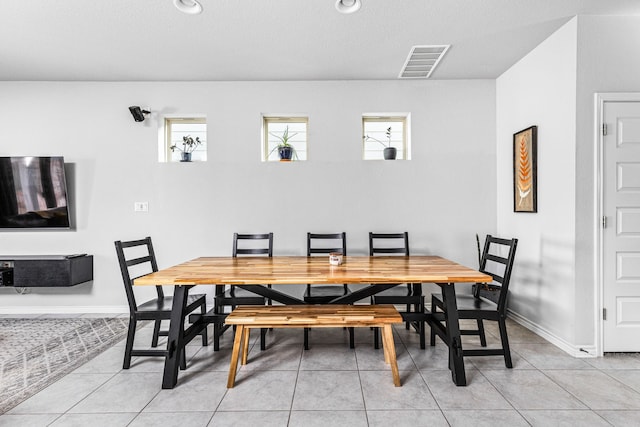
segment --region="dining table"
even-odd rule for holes
[[[172,310],[168,334],[167,353],[165,358],[162,389],[172,389],[177,384],[180,355],[189,336],[193,336],[206,327],[206,323],[195,321],[185,332],[185,309],[189,288],[200,285],[233,285],[283,304],[307,304],[301,299],[266,285],[291,285],[362,284],[366,285],[348,294],[335,298],[329,304],[352,304],[395,286],[408,283],[412,285],[415,292],[421,292],[423,283],[436,283],[441,289],[445,307],[445,324],[444,339],[449,349],[449,364],[453,382],[460,387],[466,385],[466,381],[459,323],[456,306],[455,284],[489,283],[493,280],[491,276],[439,256],[413,255],[409,256],[345,256],[341,265],[330,265],[328,257],[286,256],[262,257],[201,257],[134,279],[134,286],[174,286]],[[431,314],[426,309],[424,313],[415,313],[413,320],[422,320],[429,323]]]

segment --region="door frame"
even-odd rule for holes
[[[600,357],[604,355],[604,342],[603,305],[604,298],[603,255],[603,229],[601,221],[604,210],[604,198],[603,189],[604,179],[603,175],[604,169],[603,130],[605,102],[640,102],[640,92],[603,92],[595,94],[595,124],[594,129],[595,153],[594,157],[595,195],[596,223],[594,227],[595,257],[594,269],[595,285],[595,331],[596,355]]]

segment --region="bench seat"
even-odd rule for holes
[[[253,328],[299,328],[336,327],[376,327],[381,328],[385,362],[391,365],[394,385],[401,386],[391,325],[395,323],[403,323],[402,317],[393,305],[340,305],[326,304],[324,305],[293,305],[271,306],[239,306],[226,317],[225,321],[226,325],[236,325],[232,355],[227,387],[231,389],[234,385],[240,351],[242,350],[241,364],[246,365],[248,355],[249,331]]]

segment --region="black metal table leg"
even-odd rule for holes
[[[175,286],[174,291],[173,300],[168,337],[167,355],[165,360],[162,389],[170,389],[174,388],[177,382],[179,363],[184,343],[184,328],[186,304],[189,286]]]
[[[440,283],[445,308],[446,326],[446,332],[449,349],[449,365],[451,370],[453,382],[459,386],[466,386],[466,377],[465,373],[458,314],[455,293],[454,283]]]

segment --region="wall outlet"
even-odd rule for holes
[[[134,212],[148,212],[148,202],[135,202],[134,205]]]

